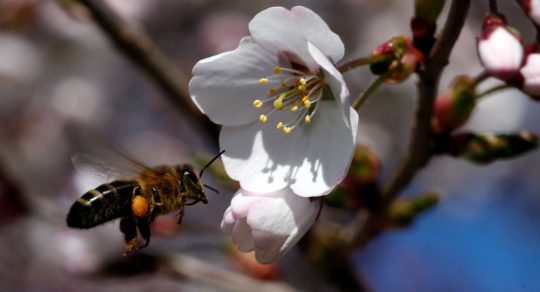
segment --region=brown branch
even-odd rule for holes
[[[91,13],[94,19],[97,24],[114,44],[117,48],[122,53],[150,77],[160,88],[164,92],[166,97],[180,110],[185,117],[193,121],[194,126],[207,133],[209,137],[213,142],[217,141],[218,127],[212,123],[198,110],[194,104],[190,102],[187,85],[188,83],[188,78],[176,69],[172,64],[146,35],[130,26],[105,3],[100,0],[80,0],[80,3],[84,5]]]
[[[418,73],[419,81],[417,85],[419,93],[418,104],[410,143],[407,152],[395,170],[383,186],[381,194],[381,205],[366,218],[361,215],[353,228],[349,244],[351,248],[363,246],[371,237],[376,230],[377,224],[385,213],[388,207],[397,196],[401,190],[407,186],[419,170],[427,164],[433,155],[432,142],[430,136],[430,128],[434,101],[437,95],[440,76],[447,63],[451,52],[462,28],[470,5],[470,0],[456,0],[452,2],[446,23],[427,60],[425,68]]]

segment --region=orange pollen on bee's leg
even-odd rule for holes
[[[139,195],[137,195],[132,199],[131,206],[133,215],[140,218],[145,217],[148,215],[148,205],[147,200],[143,197]]]

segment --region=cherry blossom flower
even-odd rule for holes
[[[238,48],[200,61],[195,65],[190,83],[191,97],[200,109],[214,122],[223,126],[220,135],[220,147],[227,150],[222,158],[229,177],[239,181],[242,188],[253,193],[269,193],[290,187],[295,194],[306,197],[326,195],[344,177],[351,160],[355,144],[358,119],[357,113],[350,107],[349,92],[341,74],[333,64],[344,56],[344,46],[340,39],[317,14],[304,7],[295,7],[290,10],[280,7],[271,7],[257,14],[249,24],[250,36],[242,39]]]
[[[239,250],[243,252],[249,252],[254,250],[257,261],[261,263],[269,263],[281,257],[292,248],[313,224],[319,209],[319,201],[301,197],[294,194],[288,187],[277,192],[262,194],[254,193],[241,189],[235,194],[230,206],[226,211],[221,225],[224,232],[231,235]]]
[[[317,14],[304,7],[295,7],[290,10],[280,7],[272,7],[257,14],[248,25],[251,36],[242,38],[238,48],[200,61],[195,65],[190,83],[191,97],[199,108],[214,122],[222,125],[220,136],[220,147],[226,150],[222,157],[226,172],[232,178],[239,181],[241,188],[233,199],[223,218],[222,228],[225,233],[229,233],[240,250],[245,252],[254,250],[258,261],[268,263],[281,257],[300,239],[314,222],[319,206],[311,197],[326,195],[344,178],[351,161],[355,146],[358,123],[358,115],[350,105],[349,92],[341,74],[334,64],[344,56],[344,46],[340,39]]]
[[[504,19],[494,15],[489,15],[484,21],[482,36],[478,39],[478,53],[481,63],[491,75],[501,79],[506,80],[516,77],[519,70],[523,64],[524,56],[524,49],[519,34],[513,29],[506,25]]]

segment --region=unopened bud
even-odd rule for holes
[[[538,139],[536,135],[529,132],[523,131],[516,134],[502,134],[484,133],[480,134],[464,133],[452,136],[445,152],[451,155],[462,158],[469,161],[480,164],[486,164],[501,159],[513,158],[525,153],[537,147],[538,143]]]
[[[499,16],[491,14],[487,16],[484,20],[482,35],[478,38],[477,45],[478,54],[480,61],[490,75],[503,80],[510,80],[516,77],[523,64],[524,58],[524,48],[519,33],[514,29],[506,25],[506,21]]]
[[[521,90],[533,98],[533,99],[540,100],[540,53],[532,53],[527,56],[525,65],[523,67],[520,71],[522,81],[521,86]]]
[[[426,211],[434,207],[439,201],[439,194],[434,192],[429,192],[415,197],[409,198],[402,198],[398,200],[392,204],[389,210],[389,217],[391,225],[395,227],[405,227],[410,225],[418,215],[422,214]]]
[[[540,25],[540,0],[523,0],[522,2],[525,9],[525,10],[531,19],[538,25]]]
[[[400,35],[394,37],[387,42],[381,45],[372,52],[372,57],[385,57],[383,61],[375,63],[370,66],[372,73],[379,75],[389,73],[384,81],[388,83],[398,83],[408,78],[415,70],[419,63],[423,61],[423,55],[414,46],[410,37],[404,35]]]
[[[436,99],[434,106],[434,115],[432,121],[432,125],[433,131],[437,134],[447,133],[462,126],[469,118],[476,104],[475,84],[473,79],[467,76],[457,76],[453,82],[452,86]]]

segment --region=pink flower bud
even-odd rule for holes
[[[481,62],[490,75],[505,80],[509,80],[516,76],[523,63],[524,57],[524,49],[519,34],[505,23],[504,19],[494,15],[489,15],[484,21],[482,34],[478,40],[478,54]]]
[[[520,72],[523,80],[522,86],[522,90],[533,98],[536,99],[540,99],[540,53],[532,53],[527,56],[526,62]]]
[[[540,0],[523,0],[523,5],[530,18],[538,25],[540,25]]]
[[[432,122],[433,131],[437,134],[447,133],[462,126],[468,119],[476,104],[476,96],[473,79],[467,76],[458,76],[454,81],[452,87],[448,89],[440,96],[436,100],[434,106],[434,116]]]

